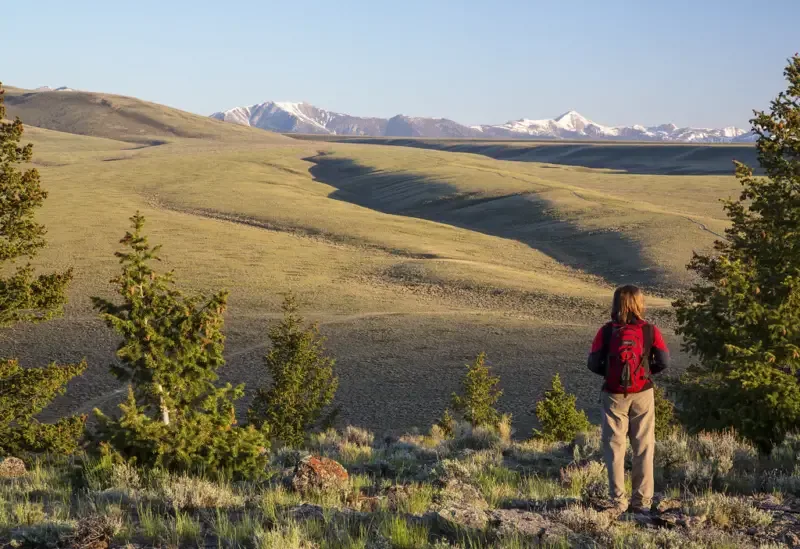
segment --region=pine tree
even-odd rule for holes
[[[668,398],[667,393],[661,386],[654,386],[654,393],[655,419],[655,434],[656,440],[664,440],[677,431],[679,425],[675,416],[675,404]]]
[[[497,426],[501,417],[495,406],[503,392],[498,387],[500,381],[499,377],[492,376],[489,366],[485,364],[486,354],[481,352],[472,365],[467,365],[467,372],[462,381],[462,395],[453,393],[451,397],[451,405],[454,411],[462,415],[464,419],[474,426]]]
[[[739,200],[726,200],[724,206],[731,223],[725,239],[715,243],[715,253],[710,255],[695,254],[688,268],[701,276],[702,282],[692,287],[689,298],[675,302],[684,347],[698,359],[682,377],[678,402],[682,421],[690,430],[734,428],[765,451],[781,441],[787,432],[800,428],[800,384],[797,377],[800,364],[800,56],[794,55],[784,73],[789,85],[771,104],[771,113],[757,112],[751,122],[757,137],[758,160],[766,176],[757,178],[748,166],[736,162],[736,176],[743,187]]]
[[[270,436],[288,446],[298,446],[304,441],[306,433],[319,421],[325,408],[332,402],[338,387],[338,379],[334,372],[335,360],[325,355],[324,342],[315,323],[307,328],[304,320],[299,314],[295,298],[291,294],[286,297],[282,307],[284,316],[281,322],[271,327],[268,334],[273,346],[265,358],[265,366],[272,380],[270,388],[258,388],[249,411],[250,421],[259,428],[268,430]]]
[[[14,358],[0,361],[0,455],[18,455],[24,452],[71,454],[76,450],[84,430],[85,416],[72,416],[63,418],[52,424],[39,423],[35,418],[56,396],[64,393],[66,383],[74,377],[81,374],[85,368],[85,364],[65,365],[52,364],[44,368],[23,369]]]
[[[227,294],[221,291],[206,299],[199,296],[187,297],[175,287],[172,273],[160,274],[152,269],[151,262],[159,260],[160,246],[151,247],[143,231],[145,219],[137,213],[131,220],[134,228],[121,241],[129,250],[117,253],[122,267],[121,275],[112,280],[122,300],[121,304],[98,298],[92,298],[106,324],[124,338],[116,352],[120,363],[111,367],[112,374],[131,384],[127,402],[121,405],[122,416],[112,419],[96,411],[102,421],[98,439],[107,442],[124,457],[143,465],[159,466],[174,470],[200,470],[248,475],[257,474],[266,464],[266,443],[262,434],[252,428],[236,427],[234,402],[243,395],[243,386],[216,386],[218,368],[224,365],[224,337],[222,330]]]
[[[576,396],[565,392],[558,373],[554,375],[552,382],[551,390],[545,392],[544,398],[536,404],[535,412],[541,426],[541,430],[534,430],[533,437],[551,442],[558,441],[570,442],[580,432],[588,430],[591,426],[585,412],[576,408]]]
[[[44,237],[47,229],[35,222],[34,213],[37,208],[41,207],[48,193],[40,187],[40,177],[36,168],[20,171],[18,164],[31,162],[33,145],[20,146],[23,129],[22,123],[18,118],[13,122],[0,122],[0,261],[12,263],[21,258],[33,258],[46,244]],[[36,275],[30,264],[18,268],[10,277],[0,279],[0,326],[9,326],[21,321],[40,322],[60,314],[66,299],[65,290],[72,276],[71,271]],[[6,118],[2,87],[0,83],[0,121]]]
[[[445,409],[441,417],[436,421],[435,425],[440,429],[445,438],[450,438],[454,436],[457,425],[455,419],[452,415],[449,409]]]
[[[4,91],[0,83],[0,263],[9,276],[5,278],[0,277],[0,327],[8,327],[20,322],[40,322],[59,315],[66,300],[66,288],[72,276],[71,271],[37,275],[31,265],[12,267],[20,259],[32,259],[45,245],[45,228],[34,220],[34,211],[41,206],[48,194],[41,188],[39,174],[36,169],[21,170],[19,165],[32,160],[32,144],[20,146],[24,128],[20,120],[5,123]],[[66,417],[53,425],[39,423],[34,417],[46,407],[55,396],[64,392],[66,383],[85,369],[85,364],[69,365],[52,365],[39,369],[22,369],[15,359],[0,360],[0,454],[18,454],[22,452],[48,452],[71,453],[76,448],[83,431],[84,417]]]

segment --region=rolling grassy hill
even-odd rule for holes
[[[76,274],[66,318],[36,326],[18,326],[0,346],[5,355],[17,355],[28,366],[87,358],[91,368],[55,406],[53,413],[112,406],[121,396],[118,383],[106,373],[117,341],[91,310],[90,295],[112,295],[108,281],[118,270],[114,253],[133,213],[140,209],[147,218],[152,241],[164,244],[164,269],[174,269],[181,287],[201,291],[224,287],[231,291],[225,379],[247,382],[250,389],[268,381],[258,365],[267,345],[266,327],[277,315],[283,292],[296,292],[307,316],[320,322],[342,378],[337,401],[342,406],[342,421],[381,430],[426,426],[441,412],[463,373],[463,365],[484,349],[503,382],[502,408],[514,413],[516,427],[525,433],[534,423],[530,409],[556,371],[594,417],[599,382],[585,371],[585,355],[596,328],[606,317],[613,283],[643,283],[653,296],[648,303],[677,351],[668,310],[669,300],[689,282],[684,267],[694,249],[706,249],[726,226],[718,199],[737,192],[733,176],[638,175],[574,166],[508,161],[459,152],[367,144],[302,141],[216,121],[133,99],[75,92],[8,92],[9,111],[31,125],[25,134],[35,145],[35,161],[50,196],[40,216],[49,229],[49,246],[36,263],[44,267],[74,266]]]
[[[299,135],[293,134],[293,138],[303,140],[384,145],[477,154],[500,160],[547,163],[600,169],[624,171],[629,173],[671,175],[730,175],[733,169],[732,160],[736,159],[754,167],[758,166],[756,151],[752,144],[709,144],[585,141],[544,141],[409,138],[368,138],[340,136]]]
[[[142,144],[158,144],[178,138],[221,140],[243,140],[266,143],[276,143],[288,139],[269,132],[256,132],[251,129],[223,123],[209,118],[129,97],[107,94],[76,91],[34,91],[8,87],[5,94],[5,100],[9,117],[20,117],[27,124],[42,128],[83,135],[101,137]]]

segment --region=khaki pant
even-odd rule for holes
[[[654,390],[650,389],[629,395],[603,393],[603,413],[602,430],[604,453],[609,479],[611,500],[617,508],[623,510],[628,506],[625,492],[624,469],[626,449],[626,438],[630,438],[633,453],[632,490],[631,504],[636,507],[651,507],[654,490],[654,478],[653,467],[655,444],[655,417]]]

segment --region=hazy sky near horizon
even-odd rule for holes
[[[573,108],[602,125],[675,123],[681,126],[747,126],[753,108],[764,108],[784,85],[782,73],[787,58],[800,48],[800,0],[674,0],[666,1],[624,0],[541,2],[530,0],[459,1],[441,0],[361,0],[269,2],[250,0],[140,0],[133,2],[40,0],[0,3],[4,50],[0,60],[0,80],[9,85],[28,88],[49,85],[129,95],[202,114],[269,100],[306,101],[325,109],[363,116],[438,116],[469,124],[498,123],[520,118],[551,118]]]

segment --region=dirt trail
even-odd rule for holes
[[[698,221],[689,216],[684,216],[687,220],[698,226],[703,230],[723,240],[727,240],[726,236],[718,233],[708,228],[705,224]]]

